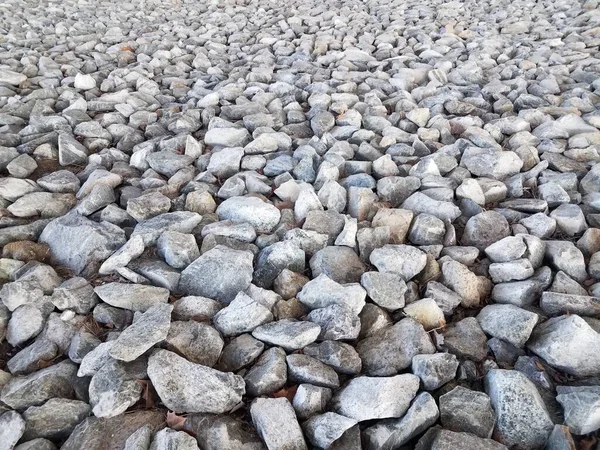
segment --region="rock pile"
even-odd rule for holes
[[[318,0],[90,1],[5,0],[0,11],[0,450],[168,450],[254,450],[361,449],[480,450],[593,448],[600,426],[600,12],[598,0],[564,1]]]

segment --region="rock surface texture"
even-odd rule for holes
[[[63,0],[3,0],[0,11],[0,450],[472,450],[600,449],[600,0],[212,0]]]

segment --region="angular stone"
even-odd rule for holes
[[[255,338],[272,345],[281,347],[288,351],[293,351],[301,349],[315,341],[321,331],[321,327],[317,324],[305,321],[298,321],[289,319],[285,319],[258,326],[252,331],[252,335]]]
[[[439,397],[440,420],[443,426],[451,431],[472,433],[482,438],[490,438],[494,429],[495,421],[495,414],[492,408],[489,396],[484,393],[457,386],[451,391]]]
[[[553,367],[575,376],[594,376],[600,374],[600,355],[596,350],[600,344],[600,335],[590,327],[588,323],[579,316],[575,315],[564,315],[552,318],[536,327],[528,343],[528,349],[543,359]]]
[[[276,398],[272,399],[258,398],[251,404],[250,411],[252,421],[257,431],[269,450],[307,450],[303,434],[291,404],[286,398]]]
[[[202,412],[219,414],[227,412],[239,403],[245,391],[245,386],[242,378],[234,374],[221,372],[198,364],[191,363],[174,353],[164,350],[156,350],[150,357],[148,361],[148,375],[161,400],[168,408],[177,413],[190,412]]]
[[[234,250],[224,246],[218,245],[200,256],[182,272],[179,284],[179,290],[188,295],[197,295],[227,302],[231,302],[239,292],[247,289],[252,279],[253,267],[253,253],[246,251]]]
[[[171,313],[174,307],[170,304],[160,303],[149,308],[140,316],[136,319],[134,323],[123,331],[116,340],[114,345],[109,352],[112,357],[118,360],[128,362],[136,359],[157,343],[166,339],[171,323]]]
[[[405,318],[391,327],[383,329],[358,343],[356,349],[362,360],[364,373],[376,376],[386,376],[393,375],[410,366],[413,356],[420,354],[435,354],[435,348],[429,336],[418,322],[410,318]]]
[[[426,264],[426,254],[420,250],[407,245],[386,245],[371,252],[370,260],[373,265],[375,265],[380,272],[396,274],[406,281],[410,280],[424,269]]]
[[[525,345],[539,320],[539,316],[536,314],[513,305],[496,305],[486,305],[477,316],[477,320],[483,331],[492,336],[510,343],[516,347],[520,348]]]
[[[357,314],[364,308],[366,293],[362,287],[355,288],[355,285],[344,285],[339,284],[323,273],[305,284],[302,290],[297,296],[298,300],[311,309],[323,308],[332,305],[338,304],[348,308]]]
[[[438,408],[434,399],[429,393],[424,392],[416,396],[406,414],[400,419],[389,419],[383,420],[377,424],[365,429],[363,433],[364,440],[366,450],[393,450],[400,447],[418,435],[431,426],[437,421],[439,414]]]
[[[413,374],[417,375],[421,380],[423,387],[427,390],[435,390],[454,379],[459,363],[455,355],[448,353],[437,353],[430,355],[415,355],[412,360],[412,364],[411,369]]]
[[[354,375],[360,373],[362,366],[362,362],[359,355],[351,345],[336,341],[329,340],[316,344],[312,344],[303,348],[303,353],[316,359],[332,367],[338,373]]]
[[[488,354],[487,338],[475,317],[468,317],[457,322],[453,322],[448,325],[446,329],[441,332],[444,340],[443,345],[449,352],[461,357],[468,358],[474,361],[482,361]]]
[[[600,428],[600,386],[557,386],[557,393],[556,400],[560,403],[563,408],[564,414],[564,422],[573,434],[580,435],[591,433]]]
[[[419,378],[411,374],[404,374],[391,377],[369,377],[363,376],[352,379],[347,385],[338,391],[332,400],[331,407],[335,412],[358,421],[377,419],[402,417],[408,409],[419,388]]]
[[[365,272],[361,278],[361,284],[366,290],[368,295],[374,303],[389,311],[394,311],[403,307],[405,303],[405,294],[407,290],[405,281],[398,275],[392,273],[376,272]]]
[[[26,425],[25,420],[15,411],[8,411],[1,415],[0,416],[0,449],[5,450],[12,450],[23,435]]]
[[[71,433],[77,424],[87,417],[91,411],[90,406],[86,403],[81,401],[54,398],[47,401],[44,405],[37,407],[34,406],[29,408],[23,413],[23,418],[27,421],[23,438],[29,440],[37,438],[60,439],[67,438]]]
[[[270,233],[277,225],[281,217],[281,213],[276,207],[271,204],[267,203],[256,197],[232,197],[220,204],[216,211],[220,220],[231,220],[235,222],[243,222],[250,223],[255,229],[257,233]]]
[[[496,414],[496,424],[495,431],[498,439],[510,446],[519,445],[535,448],[544,446],[554,426],[553,422],[535,385],[523,374],[517,371],[494,369],[489,371],[485,379],[485,388]]]
[[[328,448],[337,440],[349,429],[356,425],[357,421],[348,418],[332,412],[328,412],[321,415],[312,417],[303,424],[304,431],[310,443],[320,448]]]
[[[464,245],[471,245],[483,250],[492,244],[510,235],[510,228],[506,219],[501,215],[494,211],[485,211],[470,218],[466,225],[461,242]]]
[[[130,284],[113,282],[97,286],[94,290],[101,300],[113,306],[131,310],[145,312],[150,308],[159,304],[167,303],[169,295],[169,291],[165,288],[136,284]]]
[[[315,253],[310,260],[310,265],[314,278],[322,274],[326,275],[334,281],[341,283],[350,283],[359,282],[362,275],[366,270],[365,266],[353,249],[348,247],[330,246],[322,249]]]
[[[215,314],[213,321],[216,328],[225,336],[233,336],[252,331],[259,326],[272,321],[273,316],[270,310],[241,291],[230,304]]]
[[[335,388],[339,387],[339,379],[337,374],[333,369],[314,358],[303,354],[291,354],[286,357],[286,361],[288,368],[288,377],[290,381],[297,383],[306,383],[322,387]]]
[[[79,275],[88,265],[102,262],[125,243],[125,233],[118,227],[106,222],[98,223],[77,215],[70,214],[54,220],[47,225],[40,236],[39,240],[49,245],[53,261],[57,264],[66,266]]]

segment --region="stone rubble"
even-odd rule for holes
[[[309,450],[470,450],[595,448],[600,435],[600,7],[598,0],[483,1],[395,0],[190,1],[5,0],[0,9],[0,450]]]

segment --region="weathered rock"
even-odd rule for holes
[[[315,323],[285,319],[258,326],[252,332],[253,337],[269,344],[281,347],[288,351],[292,351],[301,349],[314,342],[321,332],[321,327]]]
[[[227,247],[218,245],[200,256],[182,272],[179,284],[179,290],[186,294],[202,296],[215,299],[220,301],[231,302],[239,292],[248,288],[252,279],[253,267],[253,256],[251,252],[231,249]]]
[[[390,377],[358,377],[353,379],[344,387],[338,391],[332,400],[332,407],[335,412],[360,422],[373,419],[394,418],[402,417],[408,409],[418,390],[419,384],[419,378],[411,374],[403,374]]]
[[[451,391],[439,397],[440,420],[443,426],[448,429],[458,432],[465,432],[474,434],[482,438],[490,438],[493,431],[496,419],[491,404],[491,400],[485,393],[471,390],[458,386]]]
[[[269,450],[306,450],[307,448],[302,431],[295,415],[294,410],[289,401],[285,398],[266,399],[262,398],[258,398],[252,404],[250,408],[250,412],[254,426]]]
[[[224,413],[231,409],[240,402],[245,390],[244,382],[241,377],[189,362],[176,354],[165,350],[156,350],[148,359],[148,375],[161,400],[168,408],[177,413],[190,412]]]
[[[23,414],[26,424],[25,431],[23,435],[24,439],[29,440],[37,438],[63,439],[69,436],[77,424],[89,415],[91,408],[87,403],[80,401],[54,398],[47,401],[44,405],[37,407],[33,406],[27,409]]]
[[[496,425],[495,429],[498,437],[501,441],[510,446],[519,445],[535,448],[544,446],[552,430],[554,425],[536,387],[525,375],[516,371],[494,369],[489,372],[485,379],[485,388],[496,414]]]
[[[167,303],[169,295],[169,291],[165,288],[136,284],[129,284],[113,282],[98,286],[94,290],[101,300],[113,306],[131,310],[145,312],[150,308],[159,304]]]

